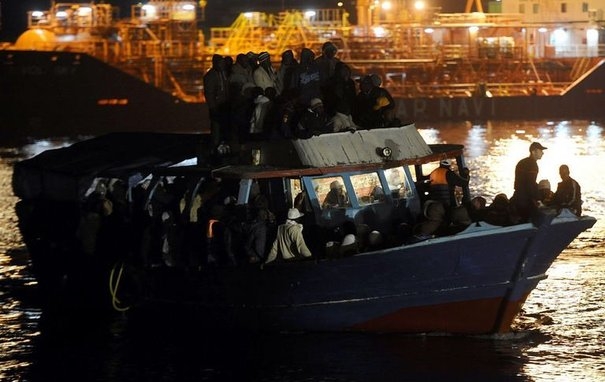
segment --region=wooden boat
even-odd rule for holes
[[[451,144],[427,145],[413,125],[399,127],[327,134],[296,140],[245,142],[217,163],[205,154],[205,135],[179,136],[140,134],[113,134],[78,143],[66,148],[46,152],[15,165],[13,185],[19,200],[18,211],[21,231],[37,269],[41,286],[62,295],[70,290],[99,292],[94,297],[118,310],[139,312],[148,307],[186,307],[196,312],[210,326],[253,330],[354,331],[415,333],[432,332],[475,334],[507,332],[531,291],[535,288],[557,256],[582,232],[594,225],[595,218],[546,209],[532,222],[501,227],[478,221],[453,229],[446,235],[414,236],[402,228],[419,223],[430,194],[426,194],[426,176],[441,160],[449,158],[464,168],[464,146]],[[237,266],[229,262],[210,264],[203,255],[191,262],[181,241],[171,239],[193,227],[193,238],[205,239],[205,224],[186,225],[197,194],[205,201],[218,200],[222,204],[224,195],[235,197],[234,211],[247,212],[260,189],[279,224],[301,190],[306,192],[303,233],[314,257],[308,259],[270,263],[252,263],[236,249]],[[127,195],[134,195],[135,184],[149,174],[151,182],[138,205],[133,202],[128,217],[109,238],[110,243],[128,239],[130,243],[112,247],[99,235],[95,251],[87,258],[76,233],[83,215],[84,196],[96,179],[119,179],[128,187]],[[140,225],[135,208],[146,211],[168,189],[172,190],[182,208],[151,208],[158,220],[164,222],[165,231],[158,231],[156,261],[142,259]],[[343,253],[335,243],[339,229],[352,222],[358,230],[358,251]],[[349,204],[336,208],[321,207],[331,182],[341,181],[349,196]],[[383,242],[367,242],[360,228],[380,232]],[[173,166],[195,156],[198,164],[191,166]],[[397,185],[388,183],[395,171],[402,175]],[[375,186],[383,188],[382,197],[370,197]],[[468,189],[462,190],[462,198],[468,201]],[[218,184],[212,199],[210,190]],[[105,224],[117,224],[109,218]]]

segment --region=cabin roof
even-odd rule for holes
[[[330,167],[342,165],[363,164],[381,164],[386,158],[378,152],[383,148],[387,147],[392,151],[388,160],[399,161],[431,155],[431,150],[413,124],[394,128],[385,128],[328,134],[312,137],[308,139],[292,141],[303,166],[313,167]]]
[[[32,158],[24,160],[15,164],[12,183],[14,195],[24,199],[39,198],[46,198],[62,200],[78,200],[86,191],[95,177],[106,177],[125,178],[135,174],[148,175],[154,168],[170,166],[195,157],[199,146],[200,136],[192,134],[145,133],[112,133],[75,143],[67,147],[45,151]]]

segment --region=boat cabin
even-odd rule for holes
[[[238,216],[251,216],[257,200],[262,195],[266,207],[275,216],[277,224],[282,224],[289,208],[296,207],[303,213],[303,224],[325,234],[325,241],[329,240],[330,234],[351,223],[358,227],[363,226],[370,231],[377,231],[386,236],[394,236],[401,225],[412,227],[422,218],[423,205],[429,197],[428,175],[443,159],[450,158],[457,166],[464,167],[463,147],[459,145],[427,145],[414,127],[410,126],[321,135],[305,140],[270,142],[254,142],[243,144],[233,158],[217,166],[199,166],[207,159],[199,157],[197,166],[160,168],[152,173],[153,184],[148,193],[146,204],[150,204],[156,186],[178,183],[186,186],[177,188],[185,197],[180,205],[186,209],[199,208],[200,203],[233,204],[243,211]],[[469,192],[467,187],[460,190],[459,199],[469,200]],[[182,214],[192,214],[190,209]]]

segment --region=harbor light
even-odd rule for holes
[[[307,10],[309,11],[305,11],[304,14],[305,18],[310,19],[316,16],[316,12],[312,10]]]
[[[92,8],[90,7],[79,7],[77,11],[78,16],[90,16],[92,13]]]
[[[567,31],[562,28],[557,28],[553,33],[551,38],[552,40],[552,45],[560,46],[565,45],[568,43],[568,35]]]
[[[387,35],[387,31],[384,27],[380,26],[376,26],[371,28],[375,36],[378,37],[384,37]]]
[[[144,17],[147,18],[155,18],[157,14],[157,10],[155,6],[153,5],[147,4],[142,6],[142,9],[144,13]]]

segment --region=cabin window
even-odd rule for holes
[[[401,167],[398,167],[385,170],[385,174],[387,181],[389,189],[393,198],[396,199],[408,198],[412,196],[412,189],[409,184],[403,168]]]
[[[533,11],[534,14],[538,14],[539,12],[539,4],[535,3],[532,5]]]
[[[337,177],[316,178],[312,180],[314,189],[322,209],[331,208],[345,208],[351,206],[350,200],[346,190],[344,180],[342,176],[335,176]]]
[[[567,13],[567,3],[563,2],[562,4],[561,2],[561,13]]]
[[[385,194],[377,172],[373,172],[371,173],[355,175],[350,177],[357,199],[360,205],[364,205],[382,202],[385,202]]]
[[[295,202],[301,193],[303,192],[303,188],[302,183],[300,179],[290,179],[288,180],[289,184],[288,190],[289,192],[289,201],[292,205],[296,207]]]
[[[519,13],[524,14],[525,12],[525,4],[519,4]]]
[[[304,188],[303,182],[299,179],[288,179],[288,193],[290,206],[296,208],[302,212],[307,213],[312,212],[312,208],[310,202],[309,196]]]
[[[589,4],[587,2],[583,2],[582,5],[582,12],[586,13],[587,12],[589,11]]]

